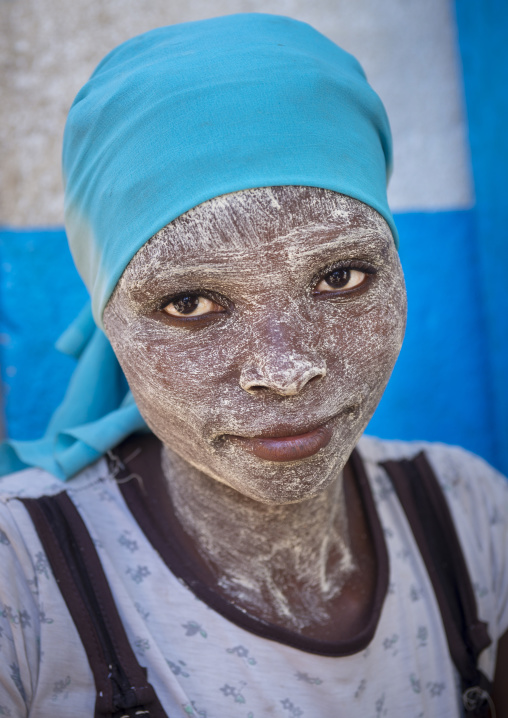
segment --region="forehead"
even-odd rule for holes
[[[131,274],[152,274],[162,267],[176,273],[234,264],[241,266],[246,259],[257,261],[267,270],[269,264],[284,259],[312,260],[313,256],[342,248],[346,251],[381,252],[394,244],[388,224],[374,209],[352,198],[321,188],[284,186],[252,189],[221,196],[202,204],[173,221],[153,237],[134,257],[124,275],[124,282]]]

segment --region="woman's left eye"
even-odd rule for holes
[[[314,293],[336,292],[342,290],[349,290],[360,286],[365,280],[367,276],[366,272],[357,269],[343,268],[337,268],[328,273],[324,278],[319,281],[314,290]]]
[[[185,294],[175,298],[161,309],[172,317],[191,318],[208,314],[216,313],[226,311],[223,307],[216,302],[206,297],[196,294]]]

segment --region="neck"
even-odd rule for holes
[[[209,477],[187,463],[166,446],[163,451],[163,468],[176,517],[193,547],[211,572],[218,588],[227,598],[248,612],[266,621],[279,623],[290,629],[299,630],[328,619],[345,582],[355,568],[349,535],[342,474],[325,490],[317,496],[300,503],[280,505],[267,505],[251,499]]]

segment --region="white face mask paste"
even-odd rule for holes
[[[379,402],[401,346],[405,325],[406,306],[403,276],[391,233],[384,219],[368,205],[327,190],[301,187],[278,187],[248,190],[218,197],[193,209],[160,231],[136,254],[122,276],[104,314],[105,330],[119,359],[142,415],[165,446],[164,466],[176,514],[228,596],[247,609],[298,630],[327,619],[327,603],[337,596],[353,568],[340,472]],[[227,436],[298,435],[324,424],[334,429],[328,445],[306,459],[282,463],[258,458]],[[202,322],[178,324],[161,309],[181,293],[204,294],[227,309]],[[356,290],[339,296],[312,294],[324,276],[337,266],[366,271],[367,280]],[[297,597],[291,577],[299,579]]]

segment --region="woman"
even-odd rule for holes
[[[406,309],[403,277],[396,249],[396,230],[385,198],[392,142],[384,110],[355,60],[307,25],[276,16],[240,15],[155,30],[123,44],[104,59],[71,108],[64,143],[67,230],[75,261],[91,293],[96,330],[86,310],[62,341],[80,359],[65,400],[41,441],[4,447],[4,459],[12,468],[33,467],[2,479],[2,661],[0,714],[39,716],[102,715],[297,716],[346,715],[460,716],[462,697],[439,588],[389,479],[396,460],[413,458],[422,446],[363,439],[354,450],[383,392],[402,344]],[[476,589],[479,667],[486,680],[494,676],[497,643],[508,627],[506,548],[506,484],[490,467],[460,450],[430,444],[416,464],[426,486],[435,473],[446,494],[467,568]],[[488,709],[490,700],[479,683],[478,704]],[[497,685],[493,697],[502,711],[504,698]],[[499,653],[497,683],[506,668]],[[64,487],[53,477],[73,479]]]

